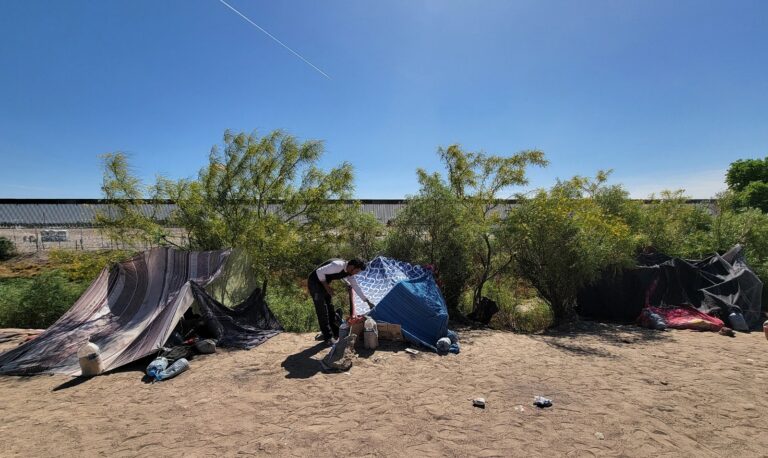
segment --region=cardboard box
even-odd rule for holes
[[[382,322],[377,322],[378,336],[379,340],[404,341],[401,328],[400,324],[394,324]],[[362,338],[364,330],[364,322],[352,324],[350,332],[358,336],[358,342],[362,342]]]

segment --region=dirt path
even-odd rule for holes
[[[528,336],[494,331],[463,332],[461,354],[442,357],[427,353],[411,356],[399,347],[356,359],[350,373],[327,375],[319,372],[319,360],[326,352],[307,335],[284,334],[251,351],[221,353],[193,360],[191,371],[165,383],[144,384],[136,368],[81,382],[62,376],[0,377],[0,454],[4,456],[79,455],[225,456],[274,454],[304,456],[418,456],[581,456],[604,455],[651,456],[755,456],[768,454],[768,401],[766,397],[768,341],[759,333],[728,338],[714,334],[678,331],[660,333],[629,327],[586,325],[581,330],[555,335]],[[534,395],[545,395],[555,402],[552,408],[541,410],[531,406]],[[471,398],[480,396],[487,399],[487,409],[472,408]]]

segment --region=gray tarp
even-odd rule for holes
[[[0,374],[58,373],[72,375],[81,374],[76,352],[89,338],[100,347],[105,371],[114,369],[158,351],[168,338],[181,317],[195,300],[190,281],[204,287],[220,276],[231,250],[199,252],[181,251],[170,248],[155,248],[103,271],[71,308],[55,323],[36,338],[0,356]]]

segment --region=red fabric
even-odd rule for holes
[[[668,328],[683,329],[687,329],[718,332],[724,325],[723,321],[713,316],[701,312],[689,305],[684,305],[672,308],[664,308],[649,306],[649,310],[661,316],[666,321]]]

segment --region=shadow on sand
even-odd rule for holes
[[[670,331],[661,331],[643,328],[635,325],[631,325],[590,321],[578,321],[560,326],[533,337],[544,342],[554,348],[579,356],[594,356],[611,358],[616,356],[610,351],[610,347],[620,347],[630,345],[643,345],[666,341],[671,338]]]
[[[318,373],[322,372],[321,362],[311,357],[325,350],[331,349],[323,342],[318,342],[317,344],[298,353],[290,355],[285,359],[281,365],[288,373],[284,378],[289,378],[306,379],[312,377]]]

